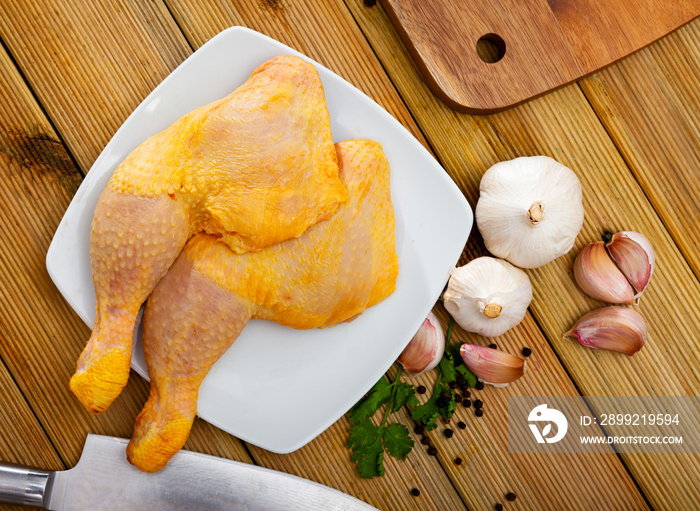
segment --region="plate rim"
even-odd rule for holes
[[[316,67],[320,72],[327,73],[344,86],[349,88],[378,115],[382,116],[402,138],[408,140],[425,156],[431,159],[442,172],[431,173],[431,179],[439,179],[442,186],[449,190],[454,201],[453,207],[461,206],[464,220],[456,239],[452,244],[455,251],[453,266],[457,264],[474,224],[473,210],[461,191],[442,166],[420,141],[415,138],[406,127],[375,101],[345,79],[311,58],[292,48],[266,35],[242,26],[232,26],[218,33],[190,55],[162,80],[140,103],[129,115],[110,139],[87,173],[65,212],[54,234],[46,256],[46,264],[49,275],[63,297],[77,314],[88,326],[92,327],[91,321],[83,313],[75,297],[64,288],[54,255],[60,242],[60,235],[66,228],[65,224],[69,221],[74,202],[93,191],[95,182],[100,178],[91,170],[101,167],[115,140],[120,138],[121,132],[129,127],[130,121],[136,120],[152,99],[158,96],[165,84],[177,79],[181,73],[186,72],[185,63],[198,58],[210,48],[225,40],[228,35],[238,33],[274,46],[281,53],[299,56]],[[231,427],[222,423],[215,418],[198,414],[202,419],[242,440],[272,452],[283,454],[298,450],[318,436],[345,414],[356,400],[345,409],[345,404],[341,413],[331,412],[327,420],[313,428],[309,428],[309,433],[295,440],[279,443],[272,441],[264,442],[239,432],[233,432]],[[359,399],[386,373],[410,339],[396,349],[394,358],[380,365],[384,370],[375,370],[376,377],[362,385],[356,393]],[[440,286],[425,302],[431,304],[426,313],[432,310],[442,291]],[[417,317],[410,322],[416,332],[425,317]],[[135,367],[132,358],[132,369],[147,380],[147,375]],[[446,283],[448,274],[442,284]]]

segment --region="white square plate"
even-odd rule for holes
[[[198,416],[239,438],[273,452],[286,453],[304,446],[342,416],[388,369],[412,337],[439,296],[466,243],[473,221],[472,211],[464,197],[436,160],[402,125],[376,103],[334,73],[279,42],[243,27],[233,27],[218,34],[173,71],[133,112],[101,153],[77,192],[57,230],[47,255],[47,268],[55,284],[77,314],[92,328],[95,318],[95,298],[89,256],[90,225],[98,198],[118,164],[145,139],[159,132],[190,111],[225,96],[245,81],[257,66],[278,54],[298,55],[315,65],[323,81],[335,142],[351,138],[371,138],[382,144],[391,166],[391,192],[397,220],[397,249],[400,265],[396,291],[386,300],[371,308],[353,322],[329,329],[299,331],[263,321],[251,321],[229,351],[215,364],[200,388]],[[148,378],[137,330],[132,368],[142,376]]]

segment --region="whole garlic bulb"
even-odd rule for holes
[[[546,156],[518,157],[493,165],[483,176],[480,183],[480,194],[475,213],[476,222],[488,250],[494,255],[522,268],[537,268],[567,253],[573,246],[576,237],[582,227],[584,216],[581,185],[576,175],[569,168]]]
[[[525,272],[505,261],[490,257],[480,257],[459,268],[453,270],[446,290],[443,296],[445,307],[455,320],[464,330],[488,337],[495,337],[501,335],[522,321],[532,298],[532,289],[529,278]]]

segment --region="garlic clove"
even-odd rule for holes
[[[564,336],[564,338],[573,338],[586,347],[616,351],[631,356],[642,348],[647,338],[647,328],[643,317],[636,311],[630,308],[618,306],[609,306],[594,310],[581,317]]]
[[[455,320],[464,330],[488,337],[495,337],[501,335],[522,321],[532,298],[532,289],[529,278],[525,272],[505,261],[490,257],[480,257],[459,268],[453,269],[448,285],[443,297],[445,307]]]
[[[445,337],[444,332],[437,318],[431,310],[426,318],[414,336],[404,350],[399,356],[397,360],[403,366],[405,370],[414,375],[418,375],[428,371],[437,366],[440,361],[445,350]]]
[[[638,299],[646,288],[653,274],[655,263],[654,251],[650,242],[644,235],[633,231],[623,231],[612,235],[605,233],[609,240],[605,244],[607,251],[620,270],[631,284],[636,292],[634,298]]]
[[[633,304],[635,297],[635,292],[625,276],[618,268],[607,252],[603,242],[596,242],[588,245],[581,250],[574,261],[574,276],[577,283],[584,292],[593,298],[603,302],[617,304]]]
[[[525,361],[517,356],[495,349],[483,346],[471,344],[463,344],[460,349],[460,353],[464,362],[468,369],[474,373],[478,378],[486,383],[498,386],[503,386],[514,381],[523,376],[525,367]]]
[[[544,156],[531,156],[497,163],[487,170],[480,182],[480,193],[475,212],[476,223],[488,250],[497,257],[504,259],[521,268],[537,268],[563,255],[571,249],[583,223],[584,215],[581,184],[574,172],[551,158]]]

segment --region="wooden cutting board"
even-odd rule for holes
[[[504,109],[579,79],[604,67],[651,43],[700,15],[700,0],[382,0],[384,6],[431,89],[450,107],[472,113],[488,113]]]

